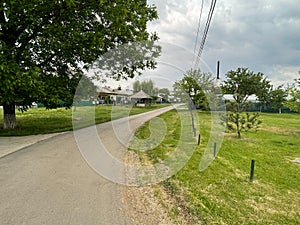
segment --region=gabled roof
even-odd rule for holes
[[[128,89],[124,90],[112,89],[108,87],[99,87],[98,86],[97,91],[99,94],[116,95],[125,96],[129,96],[133,94],[133,91],[132,91]]]
[[[109,88],[105,87],[98,87],[97,90],[98,93],[104,93],[111,94],[115,92]]]
[[[147,94],[142,90],[134,94],[129,98],[133,99],[152,99],[152,97]]]

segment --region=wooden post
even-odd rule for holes
[[[251,164],[250,175],[250,182],[253,182],[254,178],[254,174],[255,160],[251,160]]]
[[[198,146],[200,143],[201,137],[199,132],[198,139]]]

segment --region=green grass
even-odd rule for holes
[[[60,132],[69,131],[73,129],[72,122],[72,109],[68,109],[60,108],[56,109],[48,110],[44,108],[32,108],[27,111],[23,113],[19,111],[16,111],[16,114],[18,125],[17,129],[3,129],[3,111],[4,110],[0,109],[0,136],[19,136],[41,134],[53,133]],[[95,119],[96,120],[80,121],[80,127],[91,125],[95,123],[97,124],[105,122],[112,120],[111,119],[112,106],[95,106]],[[113,119],[119,118],[126,115],[126,111],[130,110],[130,115],[142,113],[148,111],[158,109],[167,105],[161,104],[157,104],[147,108],[137,107],[132,108],[124,106],[118,106],[113,109],[117,112],[113,114]],[[94,107],[88,106],[84,107],[77,107],[77,112],[88,112],[94,110]]]
[[[300,165],[290,162],[300,156],[300,114],[260,114],[263,121],[261,128],[256,132],[250,132],[242,133],[242,139],[237,139],[235,134],[226,134],[220,151],[217,157],[205,171],[199,172],[198,167],[209,136],[211,118],[209,113],[199,112],[201,128],[201,143],[194,152],[193,156],[183,169],[171,178],[161,183],[159,189],[166,193],[175,202],[173,206],[167,205],[171,216],[176,219],[177,215],[183,215],[189,224],[299,224],[300,218]],[[166,157],[177,143],[179,122],[174,110],[161,116],[167,124],[168,129],[166,137],[160,146],[146,153],[139,153],[140,157],[155,162]],[[249,182],[250,164],[252,159],[256,159],[254,183]],[[147,124],[138,130],[137,136],[146,138],[149,132]],[[161,192],[158,196],[165,196]]]
[[[133,150],[138,154],[141,162],[146,163],[149,159],[153,162],[151,163],[156,163],[160,160],[164,160],[169,154],[169,153],[173,151],[175,146],[176,146],[179,138],[180,130],[180,124],[179,117],[175,110],[173,110],[163,114],[159,117],[165,121],[169,121],[166,123],[167,129],[167,133],[164,140],[160,145],[153,149],[146,151]],[[138,128],[135,135],[140,139],[145,139],[149,138],[151,133],[149,127],[150,120],[146,122],[144,126]],[[131,145],[135,145],[135,143],[131,143]],[[137,150],[138,147],[133,148]]]

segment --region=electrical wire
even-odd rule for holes
[[[202,14],[203,10],[204,0],[202,0],[200,13],[198,21],[197,33],[196,36],[194,48],[194,56],[196,53],[196,51],[198,40],[200,30],[201,22]]]
[[[206,23],[204,31],[202,38],[200,47],[198,53],[198,60],[200,60],[200,56],[201,57],[204,46],[207,36],[211,21],[214,10],[216,4],[216,0],[212,0],[210,9]]]
[[[208,17],[206,23],[202,38],[198,53],[194,68],[198,67],[201,57],[204,46],[206,40],[210,25],[213,14],[215,8],[216,2],[216,0],[212,0],[209,13],[208,12]]]

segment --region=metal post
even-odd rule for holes
[[[250,182],[253,182],[254,178],[254,174],[255,160],[251,160],[251,164],[250,177]]]
[[[220,79],[219,75],[220,65],[220,61],[217,61],[217,79]]]
[[[199,132],[198,139],[198,146],[200,143],[201,137]]]
[[[219,88],[221,84],[220,75],[220,61],[217,61],[217,69],[216,80],[216,84],[215,82],[216,87],[218,87]]]
[[[215,141],[214,146],[214,157],[216,157],[216,145],[217,145]]]

